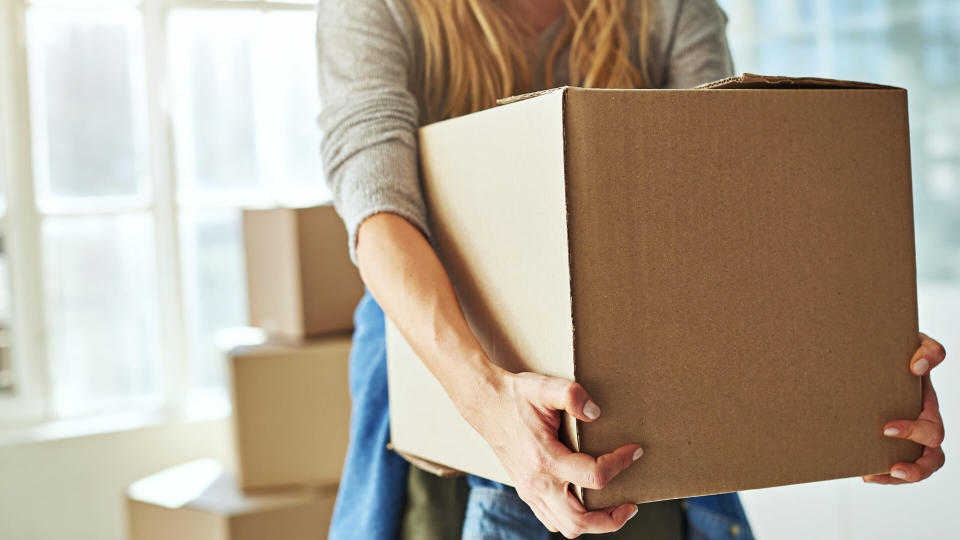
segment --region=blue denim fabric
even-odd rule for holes
[[[386,363],[384,313],[368,292],[360,302],[354,313],[354,332],[349,364],[351,405],[350,441],[341,478],[328,540],[375,540],[396,538],[405,504],[406,484],[409,464],[395,453],[386,449],[389,438],[389,414]]]
[[[687,517],[687,527],[686,536],[687,540],[711,540],[730,539],[734,538],[748,540],[754,540],[754,536],[737,493],[722,494],[684,499]]]
[[[387,389],[384,313],[368,292],[358,305],[354,317],[355,328],[350,361],[350,389],[352,401],[350,442],[341,480],[329,536],[330,540],[390,539],[396,537],[404,507],[408,464],[396,454],[385,449],[389,439],[389,409]],[[550,534],[512,488],[495,482],[472,476],[467,479],[471,488],[463,529],[463,538],[467,540],[510,539],[539,540],[548,538]],[[746,517],[736,493],[686,499],[687,540],[754,539]]]
[[[536,517],[528,505],[520,499],[515,489],[493,481],[470,475],[467,479],[470,487],[461,540],[548,540],[551,534]]]
[[[551,535],[512,488],[486,479],[471,476],[467,478],[471,489],[468,500],[462,536],[462,540],[548,540]],[[687,521],[686,540],[719,540],[732,539],[755,540],[737,493],[724,494],[684,499]]]

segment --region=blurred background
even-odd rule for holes
[[[127,483],[156,469],[196,457],[214,456],[229,464],[229,402],[222,351],[225,329],[247,323],[240,208],[306,204],[329,200],[319,165],[312,2],[249,0],[0,0],[0,538],[123,538],[121,491]],[[843,78],[903,86],[909,93],[921,328],[956,354],[960,349],[960,3],[953,0],[719,0],[729,17],[728,33],[737,72]],[[946,538],[960,529],[951,486],[960,482],[960,467],[949,464],[929,481],[910,487],[863,486],[857,479],[745,492],[744,502],[759,538]],[[934,375],[948,429],[946,454],[957,456],[950,428],[960,416],[960,363],[949,357]]]

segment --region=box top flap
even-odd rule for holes
[[[497,105],[503,105],[520,101],[556,92],[563,92],[570,86],[558,87],[521,94],[498,99],[496,102]]]
[[[180,508],[189,508],[200,511],[229,516],[258,512],[306,504],[321,496],[331,497],[336,489],[335,485],[312,489],[297,486],[282,493],[272,493],[268,496],[244,494],[237,486],[232,476],[225,473],[222,465],[214,459],[200,459],[167,469],[141,479],[130,485],[126,495],[132,500],[173,509]]]
[[[741,75],[729,77],[697,86],[696,89],[894,89],[898,87],[863,82],[811,77],[792,77],[754,74],[750,73],[745,73]]]
[[[740,75],[733,76],[699,85],[693,89],[901,89],[898,87],[864,82],[814,77],[794,77],[745,73]],[[504,105],[557,92],[563,92],[571,88],[581,88],[568,86],[553,88],[506,97],[497,100],[497,105]],[[584,89],[588,90],[606,90],[604,89]]]

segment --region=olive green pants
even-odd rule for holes
[[[464,477],[441,478],[411,465],[408,479],[406,504],[399,536],[400,540],[447,540],[460,538],[470,489]],[[679,501],[662,501],[639,505],[639,512],[620,531],[590,537],[616,540],[683,540],[685,532],[685,515]],[[562,539],[562,535],[554,534],[554,538]]]

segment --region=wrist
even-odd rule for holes
[[[449,357],[458,359],[451,363],[449,376],[442,378],[441,382],[450,397],[461,413],[475,428],[479,427],[477,423],[497,400],[504,390],[510,373],[492,362],[478,345],[476,350]]]

